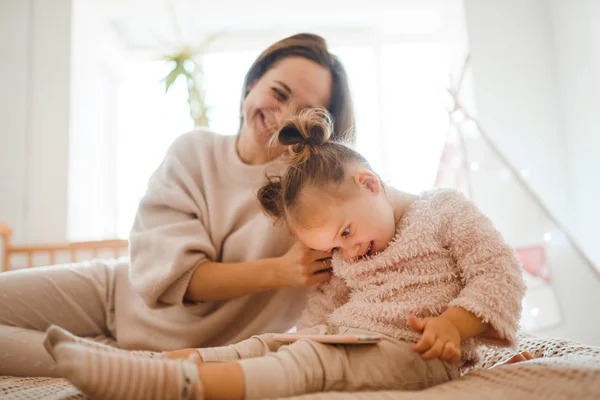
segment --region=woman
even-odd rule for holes
[[[283,147],[271,144],[271,139],[283,121],[305,106],[325,106],[335,118],[335,140],[347,140],[353,124],[353,110],[345,72],[339,60],[329,53],[325,41],[317,35],[299,34],[275,43],[260,55],[247,73],[242,93],[240,130],[237,136],[222,136],[206,131],[191,132],[177,139],[150,180],[146,194],[141,202],[130,237],[130,262],[98,262],[12,272],[0,275],[0,375],[33,376],[57,376],[55,364],[43,348],[44,331],[52,324],[57,324],[77,335],[107,340],[113,337],[120,348],[161,351],[192,347],[218,346],[236,342],[264,332],[283,332],[294,325],[304,304],[306,288],[330,278],[328,253],[313,251],[296,244],[284,227],[274,227],[261,210],[255,194],[269,171],[277,172],[278,165],[272,162],[284,151]]]

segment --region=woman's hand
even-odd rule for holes
[[[411,348],[424,359],[429,360],[437,358],[448,363],[456,363],[460,360],[461,352],[460,348],[461,336],[457,327],[447,318],[443,316],[418,319],[414,316],[409,317],[408,322],[411,329],[416,332],[422,333],[422,336],[418,343]]]
[[[313,250],[298,242],[286,253],[280,258],[276,272],[278,281],[284,286],[310,286],[327,281],[331,278],[331,254],[327,252]]]

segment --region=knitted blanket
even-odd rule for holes
[[[526,334],[519,334],[520,350],[530,352],[540,358],[512,365],[488,368],[510,357],[513,352],[503,349],[485,348],[479,362],[459,379],[452,382],[417,392],[388,391],[348,393],[334,392],[311,394],[287,399],[304,400],[400,400],[406,399],[425,400],[443,400],[454,399],[458,400],[483,399],[489,400],[502,399],[535,399],[546,400],[575,398],[579,400],[590,399],[600,399],[600,347],[587,346],[572,341],[554,338],[544,338]],[[83,399],[82,395],[65,380],[48,378],[30,378],[0,377],[0,398],[8,400],[29,400],[37,399],[60,400]]]

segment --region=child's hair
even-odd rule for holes
[[[333,123],[329,114],[324,108],[306,108],[297,115],[287,121],[277,135],[277,139],[281,145],[289,146],[286,155],[282,158],[289,166],[283,176],[270,176],[267,183],[258,191],[258,198],[266,214],[278,221],[293,212],[300,193],[306,186],[322,187],[333,184],[340,184],[344,182],[346,168],[350,162],[356,162],[368,167],[368,163],[364,157],[343,143],[333,141],[329,141],[333,131]]]

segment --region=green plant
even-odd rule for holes
[[[207,47],[217,36],[211,36],[204,41],[201,45],[196,48],[186,46],[174,53],[163,57],[163,59],[173,66],[168,75],[161,82],[165,82],[165,92],[168,92],[172,85],[181,77],[186,80],[188,95],[188,104],[190,111],[190,115],[194,122],[195,127],[209,127],[208,108],[205,103],[205,92],[203,86],[203,79],[204,73],[202,63],[202,57]]]

